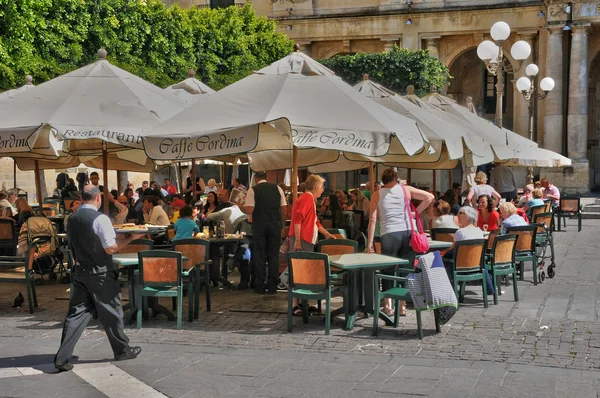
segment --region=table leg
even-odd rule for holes
[[[222,284],[230,290],[236,290],[236,286],[231,282],[228,279],[228,269],[227,265],[228,253],[228,244],[224,244],[223,247],[223,258],[221,264],[221,276],[219,280]]]
[[[365,299],[364,311],[369,314],[374,314],[374,305],[379,305],[379,303],[373,303],[374,291],[374,273],[379,271],[373,270],[365,270],[363,274],[364,276],[364,288],[365,290],[363,296]],[[394,324],[393,319],[386,314],[382,311],[379,311],[379,319],[383,320],[387,326],[391,326]]]
[[[123,306],[123,312],[130,310],[124,314],[124,323],[128,324],[136,321],[137,309],[135,301],[135,295],[134,272],[134,267],[128,267],[128,286],[129,304]]]
[[[347,307],[346,316],[345,330],[352,330],[355,323],[358,310],[358,276],[356,271],[349,272],[348,295],[348,305],[344,304],[345,307]]]

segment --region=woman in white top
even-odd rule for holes
[[[479,215],[477,211],[473,208],[468,206],[463,206],[459,211],[457,216],[459,229],[456,231],[453,244],[446,254],[451,253],[454,248],[456,242],[465,240],[476,239],[484,239],[483,231],[477,227],[477,223]]]
[[[158,197],[150,195],[151,196],[144,196],[143,205],[143,215],[145,223],[158,226],[166,226],[170,225],[170,221],[168,216],[163,208],[159,205],[159,201]]]
[[[382,175],[383,188],[373,193],[370,202],[370,215],[368,231],[368,246],[371,253],[375,253],[374,240],[376,225],[379,220],[381,239],[381,254],[401,258],[412,258],[414,254],[410,246],[411,227],[409,223],[412,218],[411,211],[405,206],[406,199],[409,203],[413,198],[421,201],[417,209],[417,216],[428,208],[434,200],[434,196],[428,192],[411,187],[400,185],[397,172],[390,168],[385,170]],[[391,299],[385,299],[383,311],[388,315],[393,315]],[[383,280],[383,290],[389,290],[393,285],[392,281]],[[395,266],[381,271],[385,274],[393,275]],[[400,314],[405,316],[405,303],[401,302]]]
[[[436,216],[431,222],[431,228],[434,229],[444,228],[445,229],[458,229],[458,220],[457,216],[450,215],[451,209],[449,203],[441,199],[434,205],[434,209]]]
[[[494,198],[500,202],[501,196],[494,188],[487,184],[487,175],[481,171],[476,174],[475,179],[476,185],[471,188],[467,197],[466,204],[471,204],[474,208],[477,204],[478,198],[482,195],[488,195]]]
[[[209,179],[204,190],[204,194],[206,194],[210,192],[217,192],[218,188],[216,184],[216,180],[211,178],[212,179]]]

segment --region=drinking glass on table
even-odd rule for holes
[[[205,235],[209,235],[209,226],[203,226],[203,234]]]
[[[488,224],[483,224],[483,230],[487,232],[489,227]]]

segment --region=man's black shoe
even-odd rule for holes
[[[61,365],[57,364],[54,364],[55,368],[57,369],[59,373],[62,372],[70,371],[73,369],[73,365],[71,362],[67,362]]]
[[[248,283],[243,281],[241,281],[237,287],[237,290],[241,291],[242,290],[247,290],[248,288]]]
[[[266,292],[266,288],[264,287],[255,287],[254,290],[255,293],[260,294],[265,294]]]
[[[133,347],[129,346],[124,350],[124,352],[123,353],[119,355],[115,355],[115,360],[117,361],[121,361],[125,360],[134,359],[139,355],[142,349],[138,346]]]

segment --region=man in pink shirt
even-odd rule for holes
[[[541,178],[541,182],[543,189],[543,198],[546,199],[551,199],[552,201],[553,206],[558,206],[559,204],[560,198],[560,194],[559,189],[550,183],[549,182],[546,178]]]

